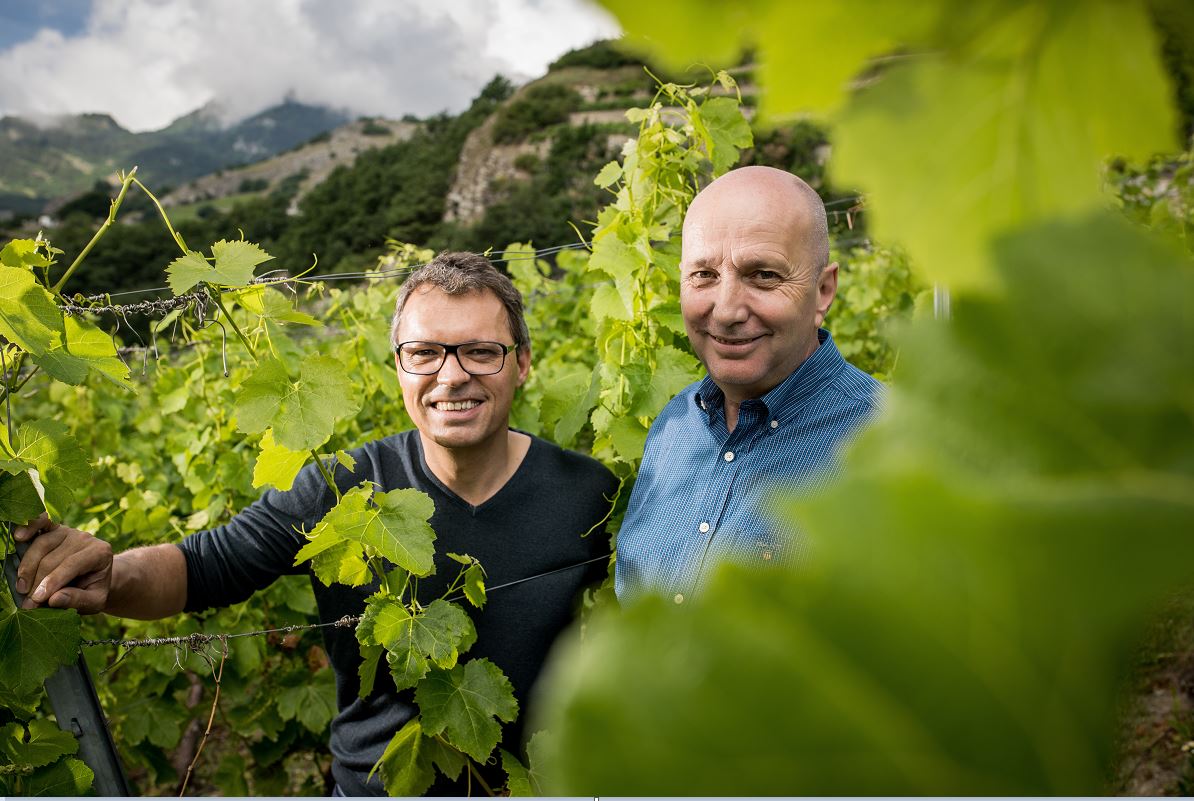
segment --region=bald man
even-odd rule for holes
[[[830,263],[825,208],[816,192],[792,174],[766,167],[744,167],[721,176],[699,194],[689,208],[682,231],[681,304],[687,334],[708,375],[673,398],[651,426],[639,474],[617,542],[615,589],[624,604],[652,591],[681,604],[699,590],[715,563],[728,559],[761,565],[791,562],[802,546],[799,533],[776,526],[776,490],[813,490],[832,477],[841,442],[875,413],[881,384],[844,360],[822,324],[837,290],[838,266]]]

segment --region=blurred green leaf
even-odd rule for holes
[[[311,732],[319,734],[325,733],[337,710],[336,697],[335,678],[330,668],[323,668],[306,677],[297,685],[283,689],[278,695],[277,700],[278,711],[284,720],[297,720]]]
[[[1028,221],[1094,210],[1106,202],[1100,190],[1099,165],[1109,156],[1143,157],[1173,148],[1175,127],[1167,80],[1156,53],[1155,37],[1141,2],[1083,4],[1057,3],[1005,7],[1012,12],[992,19],[964,52],[916,58],[891,68],[844,111],[837,128],[831,170],[838,184],[862,187],[867,192],[872,230],[879,239],[904,245],[929,280],[944,282],[957,289],[991,286],[989,246],[994,237]],[[932,210],[948,211],[949,223]]]

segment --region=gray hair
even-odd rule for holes
[[[529,351],[530,341],[521,294],[508,277],[494,267],[488,259],[475,253],[461,252],[443,252],[411,274],[403,284],[397,297],[390,332],[391,344],[396,345],[401,316],[407,301],[414,291],[424,286],[435,287],[449,295],[458,295],[489,290],[501,301],[506,310],[514,344]]]

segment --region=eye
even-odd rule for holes
[[[772,282],[780,280],[781,276],[778,272],[771,270],[759,270],[754,274],[756,279],[765,282]]]
[[[502,350],[493,344],[485,343],[479,343],[462,348],[466,357],[472,359],[479,361],[494,361],[500,358],[502,354]]]

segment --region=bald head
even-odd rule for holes
[[[684,224],[684,232],[689,231],[690,223],[697,224],[707,215],[725,213],[725,209],[739,209],[743,214],[758,218],[764,216],[774,219],[796,243],[800,251],[801,266],[809,270],[814,277],[819,276],[829,262],[829,243],[826,211],[820,196],[802,179],[786,171],[764,166],[748,166],[731,171],[716,179],[698,194],[690,206]],[[758,214],[751,214],[753,208]]]

